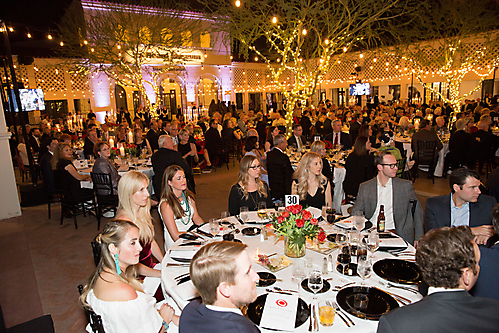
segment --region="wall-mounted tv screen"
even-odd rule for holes
[[[351,96],[370,95],[370,84],[368,83],[358,83],[354,84],[350,84],[350,89],[349,93]]]
[[[42,89],[19,89],[20,98],[22,106],[25,111],[45,110],[44,95]]]

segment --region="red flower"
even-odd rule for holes
[[[289,216],[289,212],[287,211],[285,211],[280,215],[284,218],[288,218]]]
[[[320,242],[324,242],[326,238],[326,236],[325,232],[321,229],[318,234],[318,241]]]
[[[312,218],[311,220],[311,224],[314,225],[318,225],[318,220],[316,218]]]
[[[291,212],[292,211],[292,207],[294,206],[288,206],[284,209],[288,212]]]
[[[284,220],[285,219],[281,216],[279,216],[278,218],[277,216],[277,221],[279,224],[283,222]]]
[[[312,218],[312,214],[308,211],[306,210],[305,209],[302,213],[303,218],[306,220],[310,220]]]
[[[305,222],[303,219],[296,219],[296,226],[300,228],[302,228],[304,226]]]
[[[292,206],[291,207],[291,212],[294,214],[299,214],[301,212],[302,208],[302,206],[300,205],[294,205]]]

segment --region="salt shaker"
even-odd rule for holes
[[[327,267],[327,271],[329,272],[333,272],[333,261],[332,256],[330,253],[328,256]]]
[[[323,259],[323,263],[322,274],[325,275],[328,273],[328,260],[325,256]]]

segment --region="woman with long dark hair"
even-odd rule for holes
[[[343,182],[343,187],[345,194],[351,198],[357,197],[359,187],[362,182],[372,179],[376,174],[374,163],[374,156],[370,154],[371,148],[371,143],[366,136],[360,136],[356,139],[352,153],[348,156],[345,164],[346,172],[345,180]]]

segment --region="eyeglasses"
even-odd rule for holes
[[[380,164],[384,166],[389,166],[391,170],[392,169],[395,169],[397,167],[397,163],[391,164],[382,164],[384,163]]]
[[[261,168],[261,166],[259,165],[255,166],[251,166],[248,168],[256,170],[257,169]]]

